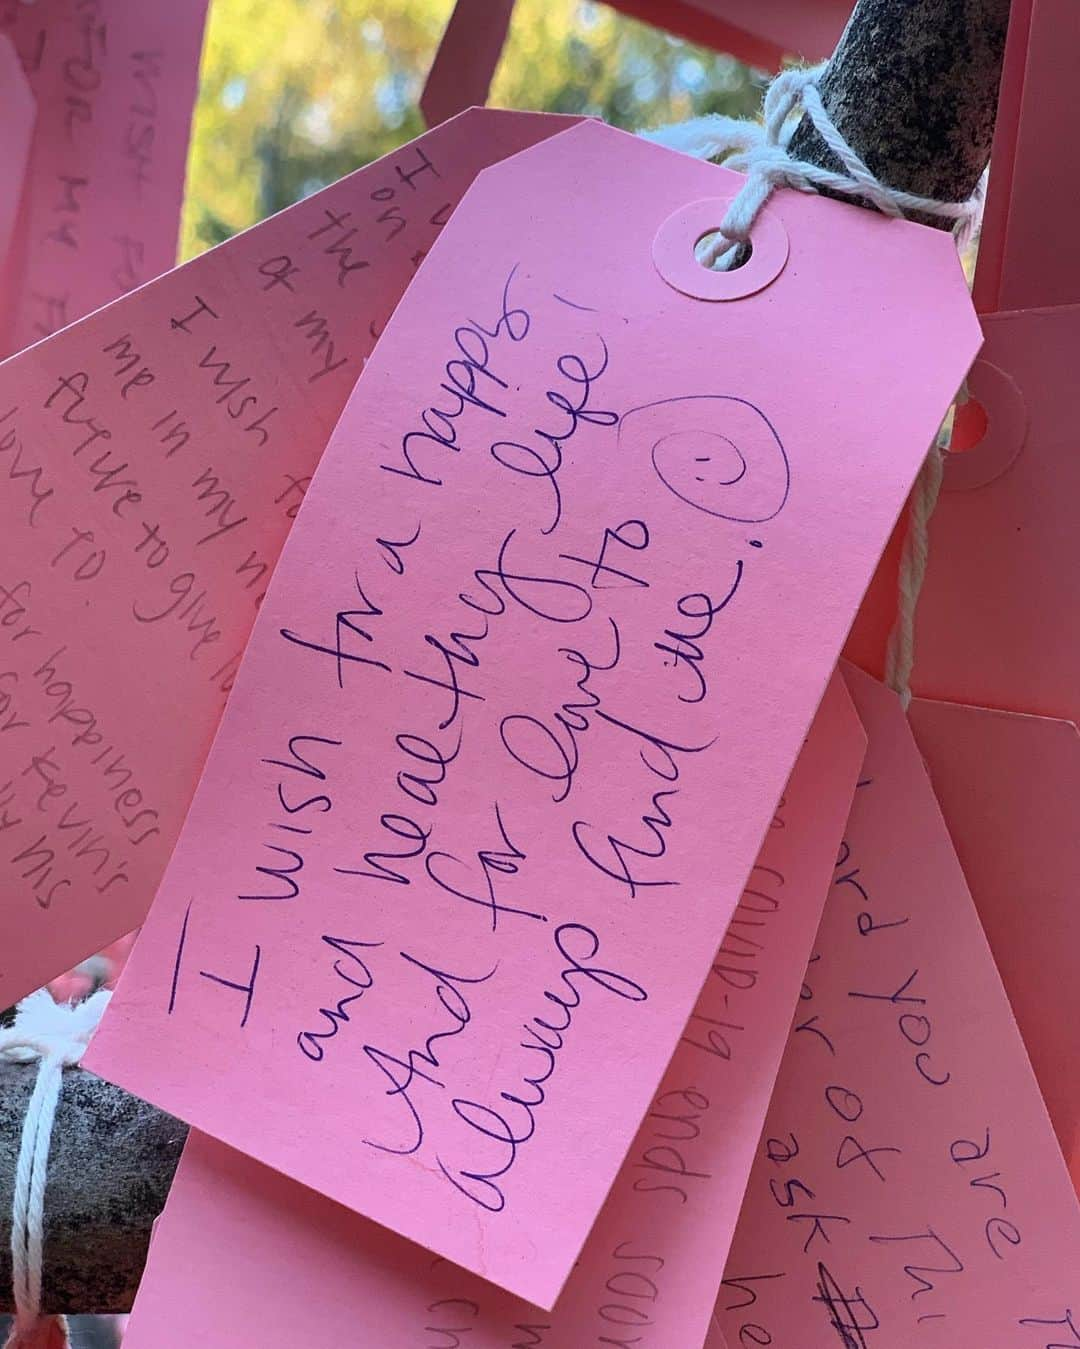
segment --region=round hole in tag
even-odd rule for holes
[[[978,360],[968,376],[969,399],[977,405],[966,418],[964,406],[956,412],[959,424],[954,432],[954,441],[960,446],[946,451],[942,486],[945,491],[967,491],[986,486],[1004,474],[1016,460],[1024,446],[1028,428],[1028,415],[1025,400],[1017,384],[1006,372],[984,360]],[[969,430],[974,436],[965,443],[964,430]],[[983,429],[979,436],[980,412]]]
[[[672,213],[659,228],[653,242],[652,257],[658,272],[666,283],[683,294],[706,301],[727,301],[740,299],[764,289],[779,275],[787,261],[789,248],[787,232],[779,218],[765,208],[758,214],[751,231],[751,253],[738,268],[727,271],[714,270],[701,264],[695,255],[696,246],[702,238],[717,231],[730,204],[728,198],[708,198],[691,202]]]

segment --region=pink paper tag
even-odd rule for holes
[[[403,299],[337,426],[266,599],[182,838],[92,1058],[94,1068],[252,1155],[542,1306],[554,1302],[658,1084],[725,931],[873,564],[978,334],[951,240],[935,232],[799,192],[780,195],[767,210],[789,236],[788,262],[747,265],[744,298],[705,303],[666,283],[652,258],[657,233],[690,202],[731,197],[742,177],[588,122],[481,175]]]
[[[1080,195],[1072,188],[1080,162],[1070,130],[1075,100],[1075,74],[1080,57],[1080,9],[1070,0],[1013,0],[985,220],[980,241],[974,292],[979,311],[1003,311],[1080,302],[1080,256],[1074,242],[1080,221]]]
[[[776,1087],[718,1305],[718,1321],[730,1344],[832,1349],[838,1342],[867,1349],[909,1349],[916,1344],[1012,1346],[1027,1349],[1080,1342],[1068,1318],[1080,1292],[1080,1211],[1016,1027],[912,735],[894,694],[854,669],[848,683],[871,742],[836,876],[806,980],[801,1026],[793,1032]]]
[[[1077,879],[1080,875],[1080,840],[1076,827],[1076,803],[1080,796],[1080,733],[1072,722],[916,699],[910,709],[911,723],[1003,981],[1075,1186],[1080,1190],[1080,1078],[1067,1068],[1080,1057],[1080,983],[1075,976],[1076,953],[1080,948],[1080,906],[1077,902]]]
[[[987,183],[987,195],[979,232],[977,265],[973,282],[973,299],[980,314],[999,310],[1006,260],[1009,206],[1013,191],[1028,52],[1028,45],[1034,0],[1010,0],[1007,35],[1000,82],[992,148],[993,181]]]
[[[188,1320],[178,1309],[196,1307],[201,1349],[230,1349],[242,1339],[263,1349],[291,1349],[301,1342],[335,1346],[359,1323],[378,1349],[402,1349],[460,1335],[470,1349],[503,1349],[512,1344],[550,1346],[613,1345],[635,1336],[658,1345],[696,1345],[704,1337],[851,800],[866,740],[839,676],[833,677],[712,970],[657,1094],[556,1307],[547,1314],[482,1282],[200,1133],[193,1133],[172,1188],[125,1340],[125,1349],[165,1349]]]
[[[449,123],[0,366],[0,1007],[8,1004],[140,923],[169,856],[271,569],[327,437],[382,326],[467,185],[487,165],[573,123],[560,117],[479,111]]]
[[[127,0],[37,0],[31,5],[12,1],[0,7],[0,31],[14,40],[37,102],[38,113],[5,312],[0,317],[0,355],[12,352],[40,339],[174,265],[189,134],[207,0],[171,0],[167,3]]]
[[[720,0],[689,0],[690,4],[717,20],[735,25],[751,38],[760,39],[774,44],[781,53],[797,55],[810,62],[822,60],[830,55],[838,42],[853,8],[853,0],[784,0]]]
[[[1080,193],[1055,191],[1056,174],[1072,184],[1077,156],[1069,131],[1075,70],[1080,54],[1080,9],[1069,0],[1013,0],[993,149],[992,168],[973,291],[987,338],[966,383],[971,402],[958,408],[953,449],[946,457],[945,487],[932,519],[929,572],[920,596],[914,686],[928,696],[1076,719],[1080,714],[1075,675],[1080,635],[1059,616],[1073,598],[1068,582],[1077,564],[1073,521],[1068,508],[1077,476],[1072,449],[1077,402],[1072,357],[1080,335],[1080,252],[1073,245],[1080,214]],[[861,667],[879,674],[897,610],[897,565],[903,529],[892,541],[855,624],[845,652]]]
[[[973,448],[947,456],[943,488],[930,527],[930,561],[917,612],[915,687],[924,696],[1076,720],[1080,717],[1080,625],[1062,619],[1072,606],[1072,578],[1080,561],[1080,550],[1071,504],[1080,486],[1080,460],[1073,451],[1080,404],[1073,355],[1080,340],[1080,306],[986,316],[986,345],[969,378],[971,393],[987,412],[987,433]]]
[[[4,128],[0,143],[0,182],[3,186],[0,196],[0,315],[8,308],[10,281],[6,274],[6,262],[17,215],[28,159],[36,111],[36,105],[16,52],[9,38],[0,36],[0,127]]]

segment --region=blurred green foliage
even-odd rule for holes
[[[416,103],[453,0],[212,0],[193,135],[182,242],[185,259],[399,145],[424,129]],[[711,111],[747,115],[760,104],[762,78],[735,61],[675,39],[590,0],[517,0],[512,27],[491,94],[492,105],[598,115],[615,125],[636,129]]]

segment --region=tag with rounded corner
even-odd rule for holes
[[[272,568],[333,425],[381,329],[469,182],[485,166],[573,123],[560,116],[478,109],[429,132],[0,365],[0,992],[5,1007],[141,924],[168,860]]]
[[[928,770],[1076,1188],[1080,1191],[1080,1083],[1068,1067],[1080,1057],[1080,984],[1075,977],[1075,957],[1080,945],[1080,916],[1076,879],[1080,872],[1080,841],[1076,828],[1076,803],[1080,796],[1080,734],[1074,722],[915,698],[909,712],[912,729]]]
[[[72,6],[64,0],[38,0],[33,4],[9,4],[0,13],[0,33],[14,43],[37,105],[37,120],[26,172],[0,322],[0,355],[18,351],[175,266],[192,109],[195,98],[207,0],[173,0],[168,4],[147,4],[140,0],[96,0]]]
[[[915,1344],[1006,1345],[1038,1349],[1070,1343],[1080,1263],[1080,1211],[1040,1091],[908,721],[894,693],[853,668],[847,683],[869,738],[868,752],[792,1033],[771,1102],[717,1309],[717,1320],[731,1344],[830,1349],[838,1343],[905,1349]]]
[[[724,1264],[866,746],[866,737],[838,672],[832,679],[763,842],[747,885],[677,1049],[561,1296],[550,1313],[531,1306],[194,1130],[189,1138],[149,1257],[125,1340],[125,1349],[164,1349],[172,1343],[182,1307],[199,1304],[200,1349],[233,1349],[241,1332],[262,1349],[294,1349],[299,1344],[337,1345],[360,1323],[377,1349],[414,1349],[422,1333],[427,1344],[458,1336],[473,1349],[550,1349],[607,1342],[639,1331],[666,1346],[700,1345],[708,1326]]]
[[[8,38],[0,35],[0,124],[5,129],[0,147],[0,180],[5,185],[0,200],[0,316],[6,312],[14,279],[7,271],[9,249],[15,227],[36,115],[36,103],[14,47]]]
[[[117,997],[92,1051],[92,1067],[233,1145],[539,1305],[550,1306],[563,1285],[681,1033],[738,898],[864,588],[934,430],[979,340],[952,240],[934,231],[798,192],[775,195],[767,209],[789,238],[785,264],[768,284],[739,299],[700,300],[669,284],[652,260],[655,236],[678,207],[737,192],[741,177],[596,124],[582,124],[478,177],[395,312],[342,415],[276,571],[178,847]]]

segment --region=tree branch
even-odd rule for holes
[[[1008,0],[860,0],[819,85],[824,106],[845,140],[881,181],[895,188],[946,201],[963,201],[972,194],[988,161],[992,141],[1010,5]],[[805,117],[791,143],[792,154],[836,171],[843,168]],[[923,222],[947,229],[950,223],[929,217]]]

